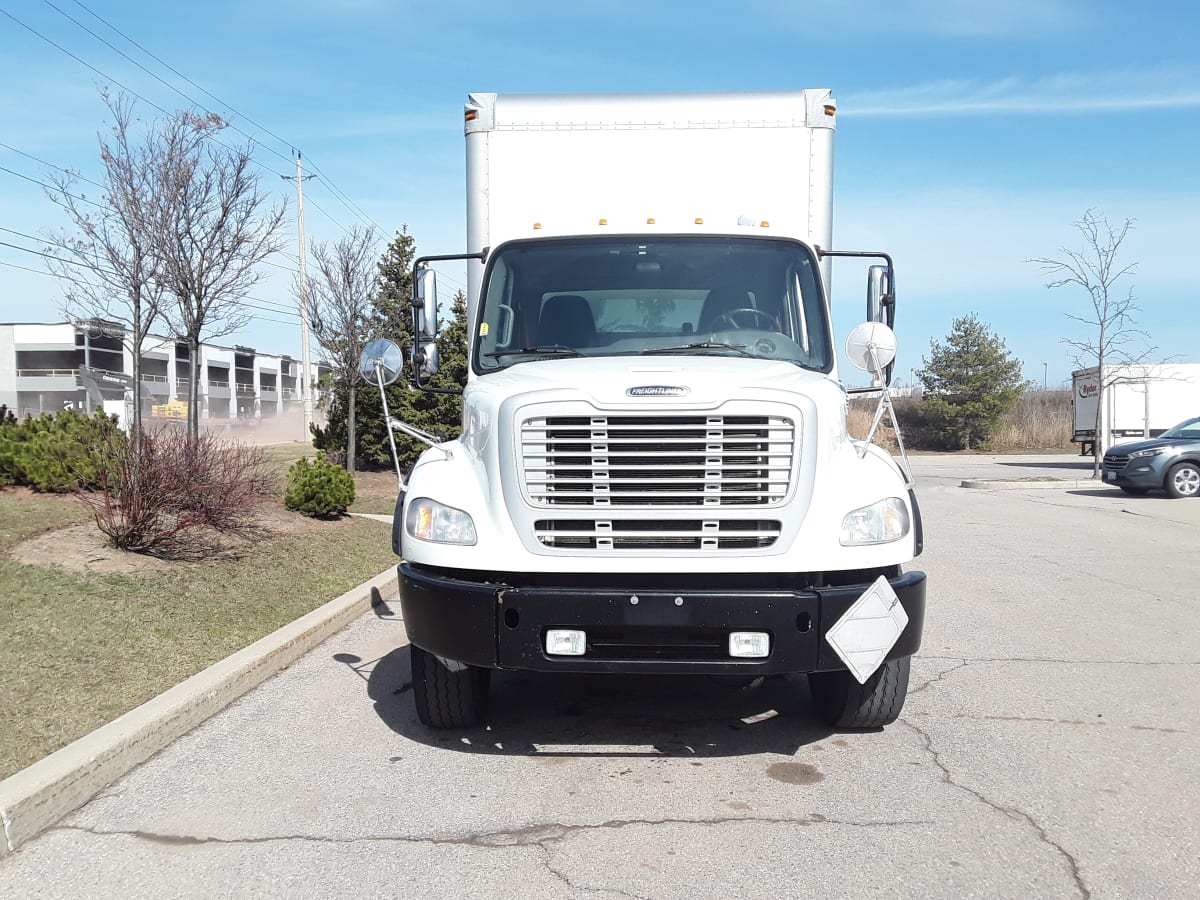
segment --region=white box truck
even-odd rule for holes
[[[1153,438],[1187,418],[1200,415],[1200,363],[1163,363],[1165,364],[1105,366],[1105,401],[1100,420],[1106,449],[1117,443],[1138,438]],[[1098,366],[1072,372],[1073,431],[1071,441],[1081,444],[1081,455],[1091,455],[1095,444],[1099,390]]]
[[[784,93],[568,96],[472,94],[466,106],[467,253],[419,258],[414,266],[415,379],[419,386],[436,366],[436,260],[468,259],[469,370],[463,392],[463,432],[456,441],[431,443],[413,468],[398,502],[394,536],[417,711],[429,727],[464,727],[482,720],[491,670],[747,676],[806,673],[820,715],[839,727],[879,727],[895,720],[904,702],[911,656],[920,646],[925,607],[925,573],[907,568],[922,549],[922,522],[906,469],[884,450],[846,434],[847,388],[840,382],[829,305],[829,265],[834,256],[877,257],[866,278],[870,340],[855,345],[880,385],[891,377],[886,352],[895,308],[891,259],[885,253],[832,250],[832,170],[836,104],[826,89]]]

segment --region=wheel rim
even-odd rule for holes
[[[1193,496],[1200,492],[1200,470],[1189,466],[1184,466],[1175,471],[1173,475],[1173,486],[1179,494],[1186,496]]]

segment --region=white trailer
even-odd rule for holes
[[[468,252],[418,259],[414,267],[417,387],[436,369],[436,281],[430,262],[468,259],[469,370],[464,387],[463,433],[455,442],[431,443],[410,474],[397,506],[396,548],[418,714],[430,726],[466,726],[483,717],[490,670],[760,675],[806,672],[824,718],[843,726],[873,727],[893,722],[905,702],[910,657],[920,645],[925,605],[925,574],[907,567],[923,548],[920,515],[907,471],[884,450],[846,434],[847,389],[839,379],[828,297],[830,261],[837,256],[876,257],[867,279],[868,336],[860,357],[882,383],[895,308],[893,263],[886,253],[831,250],[835,102],[827,90],[759,94],[556,96],[471,95],[465,109]]]
[[[1105,366],[1105,400],[1101,421],[1104,448],[1124,440],[1157,437],[1164,431],[1187,418],[1200,415],[1200,363]],[[1097,366],[1072,372],[1073,431],[1071,441],[1081,444],[1081,455],[1090,455],[1096,439],[1098,397],[1101,392]]]

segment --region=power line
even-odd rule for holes
[[[294,148],[293,144],[238,110],[181,72],[78,0],[71,0],[80,8],[129,43],[230,112],[244,120],[283,145]],[[335,198],[365,224],[372,226],[382,233],[383,229],[342,191],[309,159],[310,168],[322,178]],[[137,62],[47,0],[42,0],[47,4],[106,45],[197,106],[204,106]],[[285,156],[258,141],[266,150],[291,161]],[[253,140],[252,136],[231,124],[238,132]],[[331,220],[338,224],[330,215]]]
[[[118,274],[109,269],[71,260],[52,254],[24,247],[0,240],[0,246],[17,250],[78,268],[93,270],[112,275]],[[283,308],[276,308],[245,302],[249,299],[257,300],[261,303],[267,303],[282,306],[274,301],[269,301],[258,298],[244,297],[239,299],[239,305],[264,312],[268,312],[278,315],[289,315],[298,317],[300,313],[295,313]],[[5,263],[12,266],[52,277],[57,277],[50,273]],[[5,228],[0,228],[0,230],[17,234],[27,238],[30,236]],[[295,322],[285,322],[271,319],[281,324],[292,326]],[[53,245],[69,249],[65,245],[49,242]]]
[[[42,0],[46,5],[50,7],[106,46],[165,86],[197,107],[203,108],[203,105],[121,50],[83,24],[49,0]],[[276,150],[258,141],[251,135],[228,121],[229,127],[241,134],[258,146],[290,162],[290,158]]]
[[[172,66],[147,48],[129,36],[78,0],[72,0],[75,4],[115,33],[177,76],[185,81],[237,116],[249,122],[261,131],[270,136],[285,146],[292,147],[292,144],[243,113],[235,109],[230,105]]]
[[[0,261],[0,266],[4,266],[49,277],[55,277],[46,271],[35,269],[1,260]]]
[[[143,101],[169,118],[173,115],[161,106],[145,97],[111,76],[87,62],[78,56],[14,16],[5,10],[0,9],[0,13],[37,37],[64,53],[101,77],[113,83],[129,94]],[[270,167],[249,156],[249,161],[263,169],[269,172],[273,171]],[[233,148],[212,136],[210,140],[232,152],[236,152]],[[252,143],[262,146],[256,142],[251,138]]]
[[[105,189],[104,185],[71,170],[56,165],[5,143],[0,141],[0,147],[39,163],[100,188]]]
[[[309,167],[323,182],[328,189],[333,193],[335,197],[365,224],[378,230],[382,235],[384,232],[383,228],[343,193],[323,172],[320,168],[309,159]]]
[[[291,144],[223,101],[174,68],[102,18],[77,0],[72,0],[81,8],[152,58],[211,98],[224,108],[243,118],[279,142],[291,146]],[[29,32],[100,76],[169,117],[171,113],[118,80],[109,75],[6,11],[0,8],[2,14]],[[49,0],[42,0],[45,4],[131,63],[198,108],[205,106],[125,53]],[[310,159],[310,167],[319,175],[335,198],[362,222],[383,232],[382,227],[369,216],[342,191]],[[247,132],[231,122],[225,122],[228,126],[248,139],[252,144],[286,160],[290,158],[263,143]],[[349,230],[325,210],[318,207],[332,222],[344,231]],[[250,161],[266,171],[273,171],[270,167],[251,157]],[[230,150],[234,148],[212,137],[215,143]]]
[[[2,171],[40,186],[44,188],[62,193],[64,196],[68,196],[99,208],[108,210],[109,208],[104,205],[88,199],[80,195],[76,195],[65,191],[61,191],[57,186],[51,185],[3,166],[0,166],[0,171]]]

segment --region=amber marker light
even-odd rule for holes
[[[769,221],[765,221],[765,220],[760,223],[760,227],[764,228],[768,228],[771,226],[770,225]]]
[[[600,218],[598,222],[599,226],[606,226],[608,223],[606,218]]]
[[[702,225],[703,223],[703,219],[699,217],[698,217],[694,219],[694,224],[698,225]]]
[[[478,118],[478,110],[465,110],[465,121],[472,121]]]
[[[826,105],[823,107],[825,115],[831,117],[835,115],[836,111],[836,107],[833,105]]]
[[[540,230],[542,227],[541,223],[534,222],[533,226],[533,230]]]
[[[651,225],[655,224],[655,220],[653,217],[649,217],[646,221],[647,224]]]

